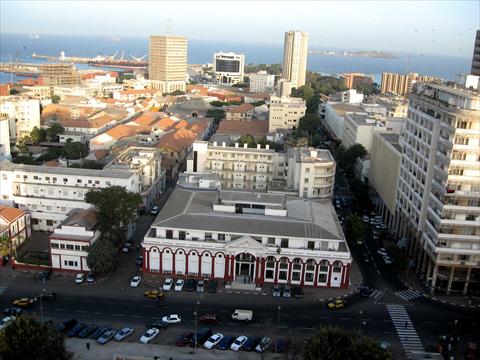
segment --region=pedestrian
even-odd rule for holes
[[[408,321],[406,321],[404,325],[404,328],[407,329],[408,327]]]
[[[89,350],[90,350],[90,344],[88,341],[86,344],[86,349]]]

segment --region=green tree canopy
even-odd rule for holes
[[[325,326],[318,329],[305,343],[303,356],[305,360],[343,360],[347,359],[364,360],[392,360],[391,354],[382,349],[371,339],[367,337],[359,335],[351,331],[337,327]]]
[[[75,159],[79,159],[84,157],[88,155],[88,150],[84,144],[80,142],[75,142],[71,140],[73,139],[68,139],[63,148],[63,153],[64,157],[70,160]]]
[[[62,334],[54,330],[51,326],[41,323],[32,317],[27,315],[23,315],[7,325],[0,333],[0,358],[7,360],[49,360],[53,359],[60,360],[67,360],[72,358],[72,355],[66,351],[64,344],[64,338]]]
[[[12,88],[9,93],[11,94],[9,95],[15,95],[20,93],[20,91],[18,89]]]
[[[136,217],[138,206],[143,203],[140,195],[132,192],[127,191],[124,187],[118,186],[112,186],[107,188],[95,189],[88,191],[85,197],[85,201],[93,206],[97,209],[99,222],[99,228],[104,237],[112,241],[115,245],[119,246],[122,239],[119,239],[119,235],[123,232],[123,227],[132,223]]]
[[[3,235],[4,236],[0,236],[0,256],[5,256],[10,254],[11,252],[12,243],[11,239],[7,236]]]
[[[350,245],[356,246],[357,242],[363,241],[365,233],[365,227],[361,219],[358,215],[354,214],[349,214],[346,219],[346,232],[347,240]]]
[[[360,144],[355,144],[347,149],[342,150],[341,156],[338,158],[339,164],[345,171],[346,176],[349,178],[354,178],[354,170],[357,160],[362,158],[367,155],[366,149]]]
[[[306,133],[308,138],[308,145],[311,146],[314,134],[316,134],[321,122],[321,118],[317,115],[311,114],[307,114],[300,118],[298,127],[300,131],[302,131]]]
[[[60,124],[56,123],[46,129],[47,135],[50,141],[58,141],[58,135],[63,134],[65,130]]]
[[[225,115],[225,111],[221,109],[209,109],[211,110],[207,110],[206,116],[209,117],[213,118],[214,122],[218,124],[220,121],[224,119]]]
[[[113,243],[109,240],[103,237],[101,237],[90,246],[87,257],[87,264],[91,271],[95,274],[104,274],[108,273],[113,270],[115,263],[115,257],[117,250]]]
[[[53,104],[58,104],[60,101],[60,97],[56,95],[53,95],[51,98]]]
[[[43,142],[46,140],[47,136],[47,132],[45,129],[37,128],[39,127],[34,127],[30,133],[30,138],[33,142],[36,145],[41,142]]]

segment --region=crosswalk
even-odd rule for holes
[[[406,301],[412,300],[414,299],[422,296],[422,294],[414,290],[410,289],[408,289],[404,290],[395,292],[395,295]]]
[[[413,357],[412,351],[424,351],[423,345],[416,331],[406,310],[405,306],[392,304],[393,305],[387,305],[387,309],[391,319],[393,323],[402,345],[408,359],[412,359]]]
[[[379,300],[385,293],[385,292],[381,290],[376,289],[368,296],[371,298],[376,299],[374,300]]]
[[[8,286],[0,286],[0,295],[5,291],[7,290]]]

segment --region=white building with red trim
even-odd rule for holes
[[[99,238],[101,233],[95,228],[97,222],[97,215],[94,208],[90,208],[85,210],[79,209],[72,210],[69,215],[62,223],[59,227],[55,228],[53,233],[49,236],[52,270],[83,271],[89,271],[86,259],[87,259],[89,247]]]
[[[267,283],[300,285],[320,287],[348,287],[352,258],[334,209],[328,200],[312,200],[282,195],[236,191],[222,191],[188,190],[177,187],[151,226],[143,240],[144,272],[199,278],[215,278],[230,282],[250,283],[260,285]]]

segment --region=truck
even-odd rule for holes
[[[231,318],[234,320],[242,321],[249,322],[247,321],[252,321],[253,317],[253,311],[251,310],[245,310],[237,309],[232,313]]]

